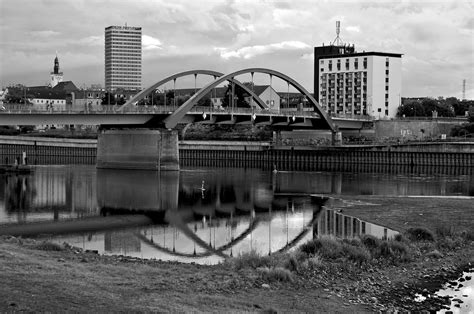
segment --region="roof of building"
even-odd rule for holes
[[[62,81],[64,82],[59,82],[55,87],[54,85],[53,90],[58,91],[66,91],[68,92],[77,91],[79,90],[72,81]]]
[[[41,90],[40,89],[32,90],[34,91],[30,90],[28,92],[28,98],[39,99],[58,99],[56,100],[64,99],[68,96],[68,92],[64,91],[55,91],[55,90],[51,88],[46,87]]]
[[[374,52],[360,52],[344,54],[330,55],[323,55],[318,58],[322,59],[326,59],[343,58],[350,57],[369,56],[375,56],[390,57],[394,57],[401,58],[403,54],[396,53],[392,53],[378,52],[372,51]]]

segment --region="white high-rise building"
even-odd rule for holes
[[[376,52],[364,52],[360,53],[352,52],[348,53],[321,55],[316,60],[315,69],[318,73],[314,84],[318,87],[317,96],[320,104],[328,113],[338,115],[368,115],[378,119],[395,118],[400,103],[401,95],[401,54]]]
[[[141,81],[142,75],[141,71],[142,57],[142,27],[118,26],[110,26],[105,29],[105,86],[107,91],[114,91],[119,88],[126,89],[141,89]]]

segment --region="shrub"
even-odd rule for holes
[[[409,228],[406,232],[407,236],[410,240],[419,241],[434,241],[435,237],[432,231],[428,229],[421,227],[417,227],[415,228]]]
[[[323,259],[319,254],[315,254],[315,255],[309,258],[305,261],[307,264],[306,266],[312,269],[316,269],[322,267],[324,264]]]
[[[370,235],[363,235],[359,237],[364,246],[370,249],[374,249],[380,246],[380,240],[374,236]]]
[[[49,251],[62,251],[63,249],[63,247],[59,244],[47,241],[43,241],[43,242],[35,244],[33,247],[36,249],[40,250]]]
[[[400,233],[399,233],[395,235],[393,239],[395,240],[393,241],[401,242],[405,242],[406,240],[406,238]]]
[[[442,225],[436,227],[435,232],[438,237],[438,239],[440,238],[451,237],[455,236],[455,232],[453,227],[449,226]]]
[[[320,242],[317,242],[313,239],[301,245],[299,249],[300,251],[309,255],[313,255],[317,253],[320,248]]]
[[[252,251],[243,253],[236,257],[226,260],[231,266],[238,270],[238,269],[251,268],[266,267],[270,266],[272,261],[270,256],[262,256],[258,254],[255,250],[250,250]]]
[[[343,246],[343,250],[345,255],[348,259],[353,261],[357,263],[357,264],[361,264],[365,263],[371,259],[371,255],[369,251],[365,247],[361,246],[356,246],[345,243]]]
[[[285,268],[291,271],[297,272],[300,267],[299,266],[299,261],[298,261],[296,256],[294,255],[290,255],[288,258],[288,259],[285,264]]]
[[[263,279],[268,281],[271,282],[277,281],[286,282],[292,282],[293,278],[292,274],[289,270],[282,267],[269,268],[267,267],[259,267],[257,269]]]
[[[461,234],[461,236],[465,239],[469,241],[474,241],[474,230],[470,229],[472,230],[463,231]]]

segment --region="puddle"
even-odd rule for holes
[[[474,268],[473,268],[463,273],[461,277],[456,280],[449,281],[439,290],[433,294],[425,296],[418,293],[414,295],[414,301],[420,303],[430,299],[431,298],[443,298],[450,299],[450,303],[445,305],[450,309],[442,309],[436,313],[474,313]]]
[[[450,310],[445,310],[439,311],[439,313],[446,313],[450,312],[455,313],[474,313],[474,268],[472,268],[468,271],[463,273],[463,275],[457,280],[448,282],[442,289],[435,293],[438,296],[447,296],[451,299]]]

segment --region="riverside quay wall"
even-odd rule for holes
[[[353,171],[362,170],[369,171],[376,166],[382,171],[394,166],[413,167],[439,167],[462,168],[471,173],[474,168],[474,142],[454,142],[422,143],[390,145],[357,145],[333,147],[274,146],[267,142],[222,142],[200,141],[180,141],[179,146],[179,156],[180,164],[184,166],[235,167],[254,167],[275,170],[294,170],[307,171],[330,170]],[[60,139],[31,137],[20,137],[0,136],[0,159],[3,164],[12,164],[16,161],[22,161],[25,154],[28,164],[46,165],[51,164],[96,164],[97,140]]]

